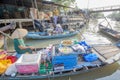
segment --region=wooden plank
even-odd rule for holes
[[[120,53],[120,50],[116,50],[118,51],[113,51],[110,53],[104,55],[107,59],[116,55],[119,53]]]
[[[105,54],[106,54],[119,50],[120,51],[118,48],[110,48],[112,49],[108,49],[99,51],[100,53],[104,55]]]
[[[94,48],[99,54],[100,55],[106,59],[108,59],[115,56],[116,55],[120,52],[120,49],[115,46],[95,46]]]
[[[100,52],[97,52],[93,47],[92,52],[96,54],[102,62],[105,62],[106,58],[103,56],[98,53]]]
[[[0,19],[0,23],[4,23],[17,22],[32,22],[34,20],[32,19]],[[36,20],[41,20],[39,19],[38,19]]]
[[[114,48],[116,48],[116,46],[114,46],[108,45],[110,46],[104,45],[106,46],[95,46],[94,48],[98,50],[98,51],[111,49]]]

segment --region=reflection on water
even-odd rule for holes
[[[96,25],[98,24],[89,24],[89,28],[87,30],[83,30],[82,34],[82,36],[80,32],[78,35],[71,37],[58,39],[42,40],[25,40],[26,43],[35,47],[45,47],[49,45],[50,44],[57,44],[61,42],[62,40],[67,39],[76,39],[81,40],[79,39],[84,39],[88,40],[89,43],[95,42],[102,43],[104,43],[100,41],[104,40],[104,42],[109,43],[110,43],[111,40],[108,38],[106,39],[105,37],[107,36],[102,35],[101,37],[101,34],[97,33],[97,27]],[[71,76],[62,77],[58,78],[52,78],[49,80],[93,80],[97,79],[101,77],[104,77],[110,75],[116,71],[118,68],[119,70],[119,65],[118,63],[114,63],[114,64],[104,67],[101,69],[99,69],[88,72],[77,75]],[[8,48],[10,49],[14,49],[13,46],[13,42],[9,40]],[[47,79],[42,79],[45,80]],[[118,30],[118,27],[117,28]],[[120,31],[120,28],[119,29]],[[95,40],[97,41],[94,41]]]

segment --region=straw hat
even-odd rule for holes
[[[16,29],[12,34],[12,36],[10,36],[14,39],[15,38],[22,38],[27,35],[28,31],[25,29]]]

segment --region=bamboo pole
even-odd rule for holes
[[[4,34],[4,50],[7,51],[7,38]]]
[[[38,1],[34,0],[35,4],[35,8],[38,9],[37,2]]]
[[[34,8],[34,4],[33,0],[31,0],[32,4],[33,9]]]
[[[108,24],[107,26],[111,26],[110,27],[112,30],[112,26],[111,25],[105,16],[104,17]]]
[[[0,32],[1,34],[8,37],[8,38],[12,39],[11,36],[10,36],[7,34],[1,31]]]
[[[36,32],[36,28],[34,22],[34,18],[32,12],[30,10],[30,14],[32,18],[33,26],[33,27]],[[34,7],[34,2],[35,1],[31,0],[32,4],[33,9]]]

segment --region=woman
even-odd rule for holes
[[[12,37],[14,40],[14,47],[17,53],[16,57],[17,55],[18,59],[22,54],[27,53],[32,53],[32,51],[34,48],[30,46],[26,46],[24,42],[23,37],[27,35],[27,33],[28,33],[26,29],[17,29],[13,32]]]
[[[61,25],[59,24],[57,24],[56,27],[55,31],[59,34],[63,33],[63,29]]]

